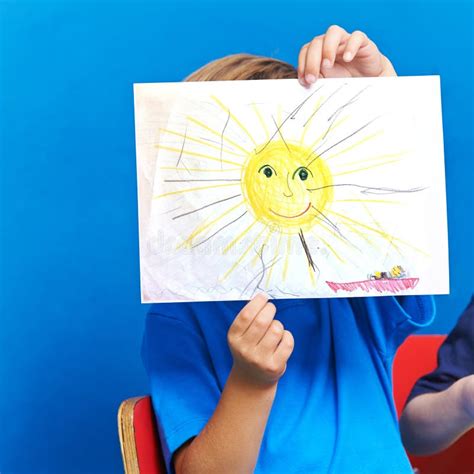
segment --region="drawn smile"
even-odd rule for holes
[[[270,208],[269,209],[272,213],[280,217],[287,218],[296,218],[301,216],[307,212],[310,208],[311,206],[311,202],[310,202],[305,210],[300,213],[296,215],[290,216],[280,214],[274,211]]]

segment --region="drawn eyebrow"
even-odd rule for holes
[[[272,169],[276,176],[277,175],[278,175],[276,171],[272,166],[268,164],[265,164],[261,166],[258,170],[259,174],[260,173],[262,169],[268,167]]]

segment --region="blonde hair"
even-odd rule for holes
[[[192,73],[183,80],[186,81],[210,81],[233,80],[272,79],[280,79],[297,78],[297,71],[291,64],[277,59],[249,54],[243,53],[239,53],[226,56],[208,63]]]

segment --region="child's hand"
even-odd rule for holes
[[[258,294],[242,309],[233,322],[228,332],[228,343],[234,359],[233,371],[238,378],[253,385],[271,385],[276,383],[285,371],[287,362],[293,350],[294,342],[292,334],[284,328],[281,322],[274,319],[276,312],[275,305],[268,302],[268,298],[262,294]]]
[[[316,37],[301,48],[298,60],[298,77],[301,84],[307,86],[315,82],[317,78],[322,77],[326,78],[355,77],[396,76],[396,72],[388,59],[381,54],[374,42],[369,39],[366,34],[360,31],[354,31],[351,35],[341,27],[334,25],[329,28],[325,34]]]

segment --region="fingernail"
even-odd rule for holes
[[[298,76],[298,82],[303,86],[305,86],[305,84],[304,80],[302,76]]]
[[[307,74],[306,76],[305,74],[305,79],[307,83],[311,84],[315,82],[316,81],[316,77],[312,74]]]
[[[350,61],[352,57],[352,53],[348,52],[345,52],[343,56],[344,61]]]
[[[328,69],[332,67],[331,61],[327,58],[325,58],[322,63],[322,67]]]

